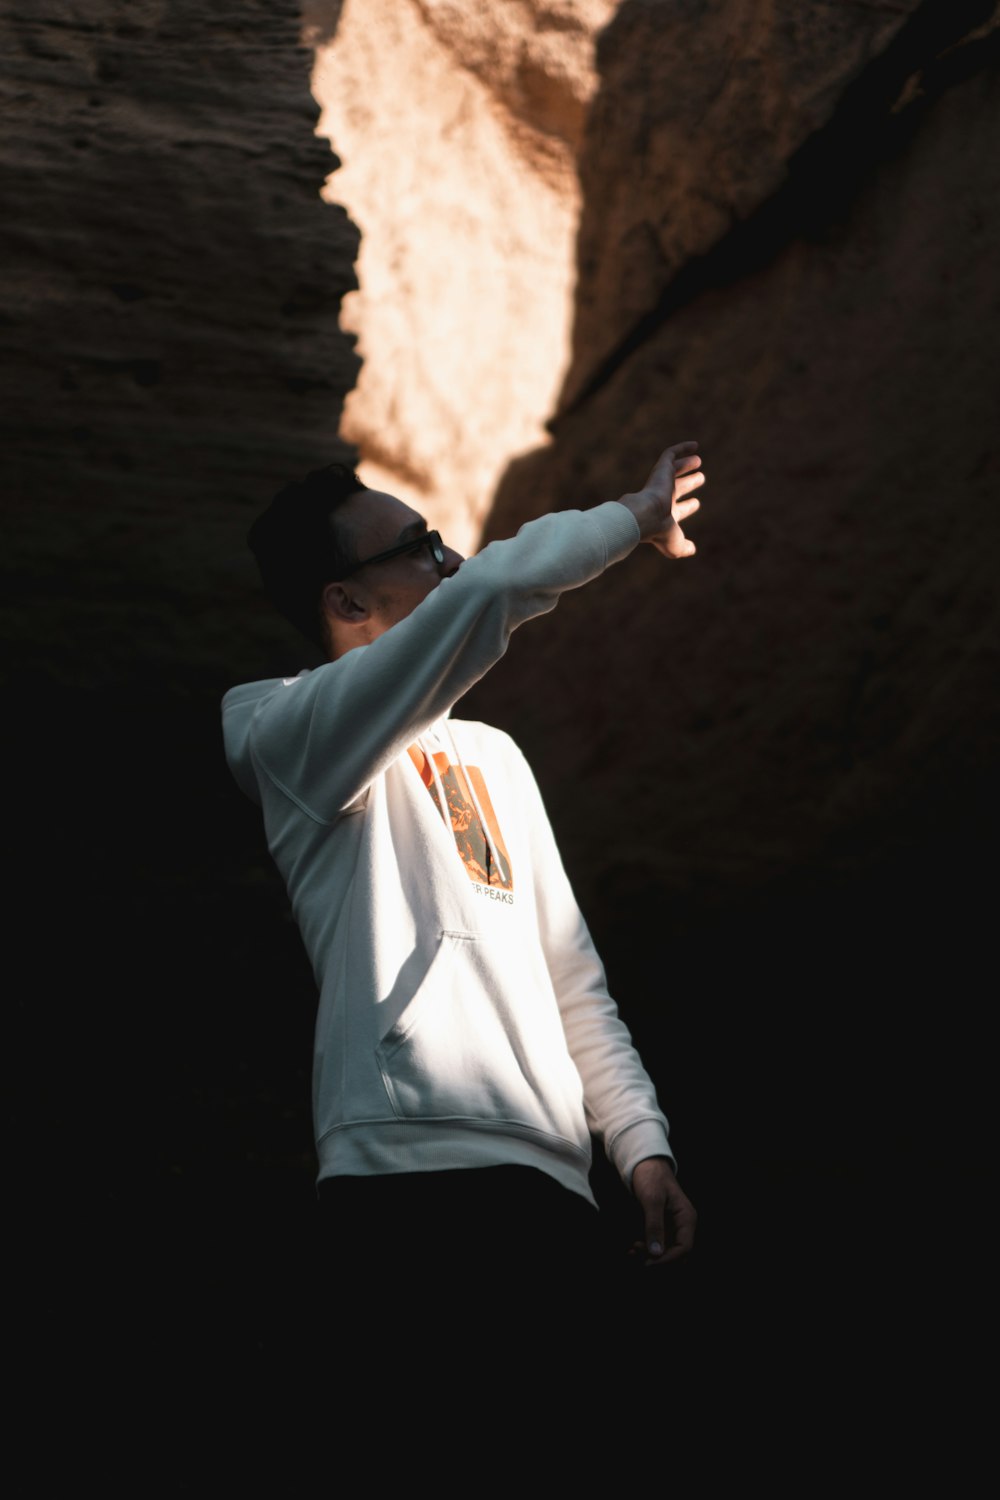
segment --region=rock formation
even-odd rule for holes
[[[585,115],[595,84],[593,37],[614,11],[612,0],[472,7],[442,0],[308,0],[306,33],[318,47],[313,89],[324,106],[320,126],[344,161],[326,188],[330,200],[345,204],[363,232],[358,267],[360,290],[348,300],[345,316],[359,336],[364,368],[345,414],[344,434],[360,447],[366,479],[416,503],[466,551],[476,544],[499,476],[511,453],[544,441],[543,422],[554,406],[568,358],[579,200],[577,157]]]
[[[537,764],[576,882],[627,989],[642,994],[664,939],[688,950],[674,982],[729,987],[731,955],[714,936],[727,931],[757,973],[770,972],[772,1018],[783,1027],[798,1005],[802,954],[829,946],[846,927],[859,935],[829,962],[818,1004],[853,1029],[873,1002],[869,984],[843,998],[864,947],[878,970],[893,952],[901,991],[916,979],[899,948],[939,869],[973,902],[975,832],[988,802],[997,717],[985,708],[993,673],[990,559],[996,462],[989,405],[997,385],[995,7],[983,3],[801,6],[632,0],[586,15],[575,34],[575,110],[531,113],[512,57],[536,77],[555,12],[406,4],[363,12],[355,0],[319,55],[323,127],[349,160],[331,185],[362,223],[361,292],[351,313],[367,363],[349,405],[349,434],[444,522],[456,496],[474,504],[515,427],[551,419],[544,441],[511,465],[491,504],[487,539],[554,505],[590,503],[638,485],[663,440],[700,436],[710,476],[696,562],[672,570],[644,555],[515,640],[506,660],[471,696],[468,711],[510,726]],[[543,266],[535,241],[491,264],[493,285],[573,294],[571,354],[562,380],[562,338],[520,291],[521,320],[501,327],[475,279],[499,216],[530,227],[546,202],[563,216]],[[473,331],[485,378],[470,381],[454,318]],[[418,98],[421,151],[402,152],[404,103]],[[871,1055],[889,1046],[899,1014],[878,1006]],[[577,221],[571,275],[558,270]]]
[[[927,1107],[969,1092],[970,1011],[949,1057],[941,1016],[975,990],[990,924],[980,869],[994,838],[997,282],[996,8],[969,0],[872,0],[804,6],[792,0],[556,0],[473,7],[443,0],[226,0],[201,8],[186,0],[45,0],[4,10],[4,361],[7,695],[23,747],[9,813],[17,844],[18,1015],[28,1018],[15,1150],[42,1224],[53,1182],[107,1208],[146,1184],[170,1210],[189,1205],[197,1233],[171,1242],[181,1264],[209,1220],[221,1229],[217,1284],[257,1231],[256,1205],[310,1190],[308,1072],[314,989],[252,813],[221,764],[217,700],[231,681],[295,671],[309,658],[261,600],[242,537],[276,483],[359,442],[373,478],[418,499],[459,539],[503,535],[547,507],[593,503],[639,485],[664,441],[697,435],[710,473],[694,561],[670,567],[646,550],[524,632],[460,711],[510,728],[535,764],[568,865],[641,1045],[675,1114],[688,1182],[733,1182],[732,1244],[764,1176],[804,1257],[803,1192],[828,1236],[835,1174],[868,1172],[872,1214],[901,1206],[884,1185],[936,1161]],[[360,365],[338,307],[360,279],[350,314],[365,361],[343,431],[337,425]]]
[[[316,116],[296,0],[224,0],[206,9],[186,0],[150,0],[82,6],[71,0],[45,0],[39,5],[5,7],[2,77],[6,126],[0,153],[5,200],[3,304],[5,459],[8,482],[6,564],[33,584],[11,599],[24,669],[116,686],[135,671],[137,638],[161,661],[200,662],[225,631],[224,607],[255,592],[254,571],[242,545],[246,523],[279,482],[336,452],[339,408],[358,368],[350,339],[337,328],[339,298],[355,281],[356,232],[341,209],[321,203],[317,190],[335,162],[314,132]]]
[[[653,24],[681,7],[626,3],[601,41],[602,80],[580,174],[586,186],[574,358],[548,450],[512,465],[489,523],[493,535],[554,504],[588,502],[642,482],[647,456],[665,435],[700,435],[709,471],[698,561],[666,574],[648,558],[609,577],[607,615],[571,600],[556,627],[566,638],[520,648],[478,696],[524,714],[525,673],[537,680],[532,722],[572,784],[594,753],[573,735],[574,710],[539,685],[600,649],[609,671],[583,688],[591,717],[596,703],[624,711],[605,748],[605,765],[639,757],[641,786],[706,784],[706,793],[658,809],[650,843],[664,879],[669,867],[706,856],[705,874],[718,891],[726,868],[755,882],[803,860],[869,858],[877,841],[944,776],[945,764],[983,771],[983,697],[990,668],[983,537],[994,473],[988,408],[995,382],[996,285],[985,244],[995,229],[996,173],[988,38],[929,32],[900,12],[868,11],[865,49],[851,25],[838,96],[828,54],[816,87],[807,86],[819,42],[794,39],[803,67],[771,64],[773,75],[797,80],[798,109],[761,87],[753,119],[798,120],[769,139],[744,173],[725,169],[750,106],[734,85],[733,120],[718,106],[715,219],[702,205],[711,161],[706,145],[693,203],[677,164],[685,121],[699,113],[697,89],[676,99],[673,129],[649,127],[644,157],[634,149],[647,117],[615,102],[652,98],[677,34]],[[642,703],[642,748],[631,748],[624,709]],[[633,832],[622,830],[623,858],[635,859]],[[615,841],[611,818],[597,840],[606,852]],[[942,629],[943,598],[953,619]]]
[[[661,91],[680,47],[676,26],[706,8],[636,3],[625,3],[599,43],[600,80],[581,157],[582,211],[574,354],[546,449],[512,463],[495,502],[487,535],[502,535],[552,505],[587,504],[642,483],[650,456],[665,438],[699,436],[709,472],[694,561],[670,568],[650,553],[565,604],[533,639],[525,630],[501,665],[472,695],[466,711],[510,726],[539,767],[566,857],[623,989],[642,996],[670,1069],[659,1000],[684,995],[719,1019],[727,1040],[687,1011],[670,1043],[703,1066],[675,1082],[720,1118],[745,1113],[780,1151],[791,1118],[810,1122],[800,1151],[886,1148],[888,1139],[922,1150],[929,1062],[910,1017],[915,994],[965,992],[987,927],[982,840],[995,825],[997,449],[993,406],[998,385],[996,14],[990,5],[839,8],[821,46],[814,11],[768,11],[769,41],[750,25],[750,7],[708,8],[746,21],[752,56],[717,57],[717,95],[703,81],[709,59],[693,41],[694,71]],[[821,1123],[813,1092],[849,1078],[849,1122],[832,1106]]]

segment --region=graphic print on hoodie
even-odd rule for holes
[[[510,891],[515,887],[509,858],[484,779],[478,767],[451,763],[446,752],[433,752],[433,765],[420,744],[412,744],[407,751],[443,818],[442,793],[447,805],[448,816],[458,851],[469,877],[473,882]]]

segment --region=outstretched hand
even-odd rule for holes
[[[638,523],[642,540],[653,545],[666,557],[673,559],[694,555],[696,549],[694,543],[685,536],[680,523],[686,520],[701,507],[698,498],[686,498],[706,482],[696,441],[687,441],[670,446],[661,454],[641,491],[621,497],[620,503],[630,510]]]
[[[681,1189],[668,1159],[664,1157],[650,1157],[639,1162],[632,1173],[632,1190],[642,1210],[644,1218],[644,1236],[633,1247],[633,1254],[643,1256],[646,1266],[666,1264],[679,1259],[692,1250],[697,1215],[694,1208]]]

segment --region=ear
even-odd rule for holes
[[[341,582],[332,582],[325,585],[322,594],[322,604],[325,612],[334,619],[343,621],[348,624],[357,625],[368,619],[370,612],[367,606],[359,596],[360,592]]]

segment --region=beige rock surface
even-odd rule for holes
[[[504,5],[468,6],[460,0],[415,0],[417,7],[437,37],[452,54],[458,67],[483,80],[501,109],[527,125],[532,135],[553,137],[576,149],[579,145],[588,107],[596,82],[594,40],[614,14],[620,0],[510,0]],[[532,151],[530,139],[524,142],[525,151]],[[543,140],[534,149],[545,152]]]
[[[323,108],[320,126],[344,162],[327,187],[329,198],[344,204],[363,233],[357,269],[361,288],[345,305],[345,320],[358,335],[365,364],[346,408],[343,432],[362,452],[364,478],[418,504],[465,551],[474,546],[501,469],[513,451],[540,442],[565,371],[572,307],[574,244],[579,200],[575,156],[587,103],[595,85],[592,39],[614,8],[610,3],[470,7],[432,0],[354,0],[332,7],[310,1],[306,33],[318,43],[313,89]]]

